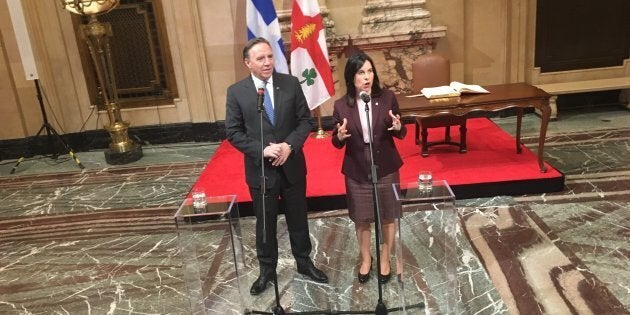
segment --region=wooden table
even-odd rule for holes
[[[522,151],[520,138],[521,134],[521,125],[524,108],[532,107],[537,109],[541,115],[541,120],[538,151],[538,161],[541,172],[546,172],[543,157],[544,145],[551,109],[549,104],[550,94],[536,87],[526,83],[512,83],[506,84],[483,86],[491,93],[485,94],[463,94],[462,96],[429,100],[422,96],[416,97],[407,97],[404,93],[398,97],[401,112],[403,116],[416,117],[432,117],[442,115],[450,115],[463,116],[474,111],[497,111],[509,108],[515,108],[517,113],[516,150],[519,155]]]

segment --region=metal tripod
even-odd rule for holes
[[[31,139],[35,140],[40,136],[45,129],[47,137],[47,145],[49,150],[53,151],[53,158],[55,159],[59,156],[59,152],[58,152],[52,148],[52,144],[53,138],[63,145],[65,150],[81,169],[85,168],[80,161],[73,151],[65,142],[60,136],[56,130],[52,126],[48,121],[47,116],[44,105],[40,87],[38,78],[34,80],[35,84],[37,93],[37,98],[39,102],[40,108],[43,118],[43,123],[37,134]],[[10,172],[10,174],[14,174],[14,173],[20,164],[25,158],[23,154],[18,160]],[[29,148],[28,144],[26,147]]]

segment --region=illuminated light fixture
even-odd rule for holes
[[[119,0],[60,0],[63,9],[71,12],[76,14],[85,15],[95,15],[107,13],[113,9],[119,4]]]

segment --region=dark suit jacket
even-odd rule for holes
[[[403,124],[400,131],[392,131],[386,130],[392,126],[392,120],[388,113],[391,108],[394,115],[400,114],[399,106],[395,94],[389,90],[383,90],[381,96],[372,98],[372,127],[374,139],[373,146],[374,155],[378,178],[395,172],[402,166],[403,162],[396,148],[393,137],[402,139],[406,134],[406,129]],[[365,147],[359,113],[356,107],[347,105],[347,95],[334,102],[333,118],[335,123],[343,124],[343,118],[347,119],[347,130],[351,136],[343,141],[339,141],[336,127],[333,133],[332,142],[335,147],[339,148],[346,147],[341,173],[355,180],[362,182],[369,181],[370,163],[364,159],[364,147]],[[361,108],[361,115],[365,115],[365,111]]]
[[[263,122],[264,148],[271,142],[277,143],[286,142],[292,146],[293,152],[282,167],[287,178],[290,183],[305,182],[306,172],[306,164],[302,149],[304,143],[312,128],[310,116],[310,111],[298,80],[294,76],[278,73],[273,74],[275,126],[271,125],[264,110],[262,112],[264,117]],[[244,154],[245,175],[248,186],[255,188],[260,187],[260,178],[261,174],[260,165],[262,156],[260,138],[260,114],[257,107],[257,91],[252,76],[248,77],[230,86],[227,91],[226,110],[226,135],[231,144]],[[271,188],[277,179],[279,170],[265,159],[265,174],[268,179],[267,185]]]

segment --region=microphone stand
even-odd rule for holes
[[[267,238],[267,222],[266,199],[267,199],[266,192],[265,160],[264,153],[265,144],[264,141],[264,118],[263,112],[264,88],[259,88],[257,96],[257,108],[259,115],[260,125],[261,163],[261,175],[260,182],[262,203],[263,231],[263,243],[266,244],[270,241]],[[280,303],[279,291],[277,277],[277,273],[274,267],[273,276],[276,306],[272,308],[273,312],[272,315],[284,315],[285,313]],[[274,241],[274,245],[277,246],[277,245]]]
[[[375,309],[374,314],[381,315],[388,314],[388,310],[383,301],[382,294],[382,284],[378,277],[381,273],[381,266],[380,245],[382,245],[382,237],[380,207],[377,188],[377,165],[375,165],[374,160],[373,142],[374,138],[370,119],[369,97],[362,98],[365,104],[365,111],[366,119],[370,141],[369,140],[370,162],[370,177],[372,185],[372,194],[374,206],[375,228],[376,253],[377,273],[378,301]]]

